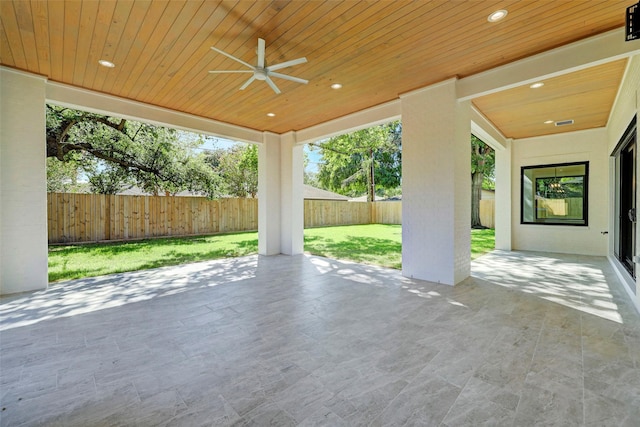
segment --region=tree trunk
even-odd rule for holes
[[[477,172],[472,175],[472,193],[471,216],[471,227],[480,227],[482,226],[480,218],[480,203],[482,187],[483,179],[483,173]]]
[[[375,201],[375,186],[374,163],[374,153],[372,148],[370,151],[370,154],[369,179],[368,178],[369,183],[368,194],[368,201],[373,202]]]

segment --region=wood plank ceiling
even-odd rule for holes
[[[77,1],[4,0],[0,2],[0,64],[46,76],[51,80],[255,129],[279,133],[301,129],[395,99],[400,94],[456,76],[465,77],[575,41],[624,26],[624,11],[630,0],[585,1],[581,0],[551,1],[512,0],[460,1],[255,1],[251,0],[229,1]],[[277,95],[263,82],[256,81],[243,91],[238,90],[249,74],[210,75],[207,70],[242,69],[242,65],[209,49],[212,45],[255,65],[257,37],[265,38],[267,65],[306,56],[309,62],[280,71],[311,81],[306,85],[275,79],[283,94]],[[530,135],[535,129],[514,130],[503,122],[497,94],[476,102],[481,111],[485,102],[497,124],[509,135]],[[499,9],[508,9],[507,19],[497,23],[489,23],[486,16]],[[115,68],[104,68],[97,63],[101,58],[114,62]],[[615,75],[609,83],[608,100],[616,90]],[[550,111],[544,118],[560,119],[565,117]],[[342,83],[341,90],[330,90],[331,83]],[[620,67],[601,73],[620,75]]]
[[[627,64],[627,59],[623,59],[539,82],[545,84],[540,88],[532,88],[528,85],[519,87],[474,99],[473,103],[506,137],[515,139],[602,127],[605,127]],[[561,122],[573,119],[574,124],[556,127],[555,122]]]

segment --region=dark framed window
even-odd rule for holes
[[[588,226],[588,184],[589,162],[568,163],[528,166],[521,168],[521,224],[564,225]]]

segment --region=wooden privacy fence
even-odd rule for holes
[[[304,200],[304,227],[308,228],[340,225],[363,224],[379,223],[382,224],[401,224],[402,208],[402,202],[353,202],[337,201],[315,200]]]
[[[214,200],[197,197],[133,196],[67,193],[48,193],[48,229],[49,243],[60,243],[132,239],[165,236],[195,235],[237,231],[257,230],[258,219],[257,210],[257,199],[241,198],[229,198]]]
[[[482,225],[489,228],[495,228],[495,199],[488,199],[486,200],[480,200],[480,204],[479,209],[481,226]]]
[[[68,193],[48,193],[48,231],[49,243],[66,243],[132,239],[167,236],[202,235],[228,232],[258,230],[258,200],[247,198],[227,198],[215,200],[197,197],[132,196]],[[304,228],[357,224],[402,224],[402,202],[355,202],[312,200],[304,200]],[[480,200],[480,214],[482,224],[490,228],[494,226],[494,200]]]

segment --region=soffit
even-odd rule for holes
[[[475,2],[441,1],[214,1],[5,1],[0,2],[0,64],[43,75],[51,80],[254,129],[282,133],[305,128],[396,99],[400,94],[456,76],[465,77],[569,43],[623,26],[627,1],[585,2],[581,0],[561,1],[489,1]],[[210,75],[206,71],[217,69],[242,69],[241,65],[211,50],[212,45],[253,64],[258,36],[267,40],[266,61],[272,64],[305,56],[310,62],[280,71],[311,81],[307,86],[283,80],[275,80],[283,93],[277,96],[264,82],[254,82],[244,91],[238,90],[248,75]],[[487,23],[487,15],[498,9],[508,9],[507,19],[497,23]],[[117,67],[109,69],[97,65],[99,59],[110,59]],[[336,91],[328,88],[335,81],[344,87]],[[276,117],[266,117],[267,112],[275,113]]]
[[[606,125],[626,67],[627,59],[612,62],[541,81],[545,85],[539,88],[532,88],[528,85],[522,86],[474,99],[473,104],[508,138],[525,138],[602,127]],[[556,121],[574,120],[573,125],[555,126]],[[554,121],[546,124],[545,121]]]

